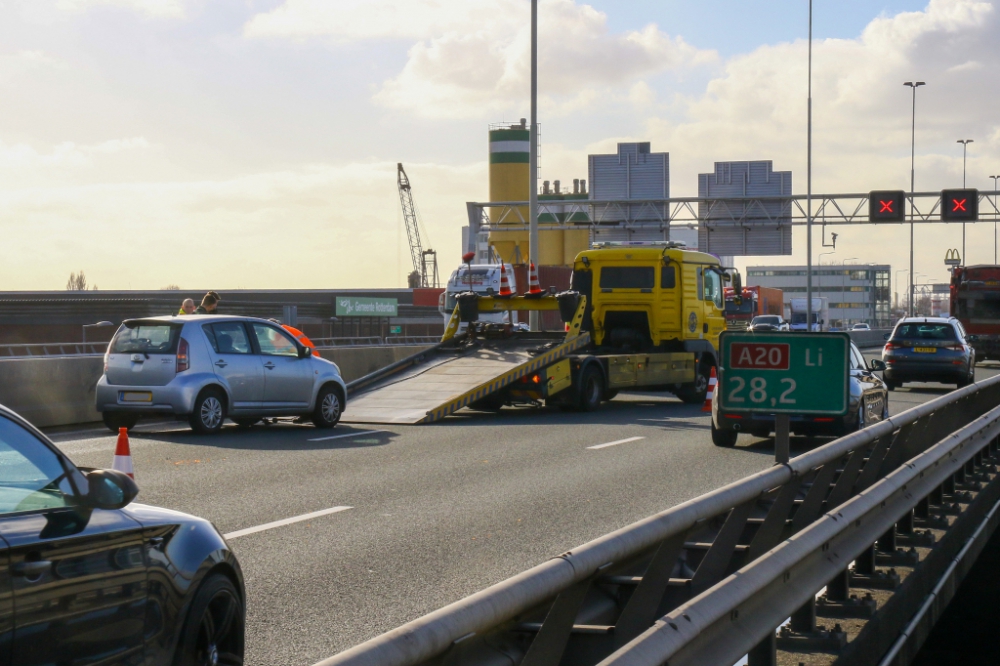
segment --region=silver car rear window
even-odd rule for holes
[[[172,354],[176,352],[177,342],[179,338],[180,327],[166,324],[147,322],[126,322],[117,334],[111,344],[110,353],[133,353]]]

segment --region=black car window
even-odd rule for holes
[[[949,341],[957,339],[955,328],[949,323],[940,323],[913,322],[909,323],[900,324],[892,337],[898,340],[932,340]]]
[[[857,348],[857,347],[852,344],[851,347],[852,365],[855,367],[853,368],[862,370],[867,369],[867,365],[865,360],[863,356]]]
[[[0,415],[0,514],[64,507],[72,504],[72,494],[65,469],[56,453],[23,427]]]
[[[206,325],[203,328],[210,343],[216,353],[225,354],[251,354],[251,348],[245,326],[240,322],[224,322]]]

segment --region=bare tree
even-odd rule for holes
[[[168,284],[168,285],[161,287],[160,290],[167,290],[176,291],[181,290],[179,286],[175,284]]]
[[[73,291],[86,291],[88,287],[87,284],[87,279],[83,270],[78,273],[71,273],[66,286],[66,290]]]

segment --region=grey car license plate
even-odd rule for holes
[[[152,393],[144,391],[124,391],[120,393],[120,401],[123,402],[147,403],[152,402]]]

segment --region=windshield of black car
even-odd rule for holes
[[[23,427],[7,418],[0,416],[0,514],[62,507],[71,503],[71,492],[66,472],[56,453]]]
[[[157,354],[172,354],[176,352],[177,341],[179,337],[180,327],[158,322],[127,322],[118,332],[111,344],[110,352],[114,354],[142,353]]]
[[[780,325],[780,320],[778,316],[758,316],[753,319],[752,324],[753,325],[765,324],[777,326]]]
[[[946,323],[907,323],[898,325],[892,337],[894,340],[929,340],[952,341],[956,339],[956,335],[954,327],[950,324]]]

